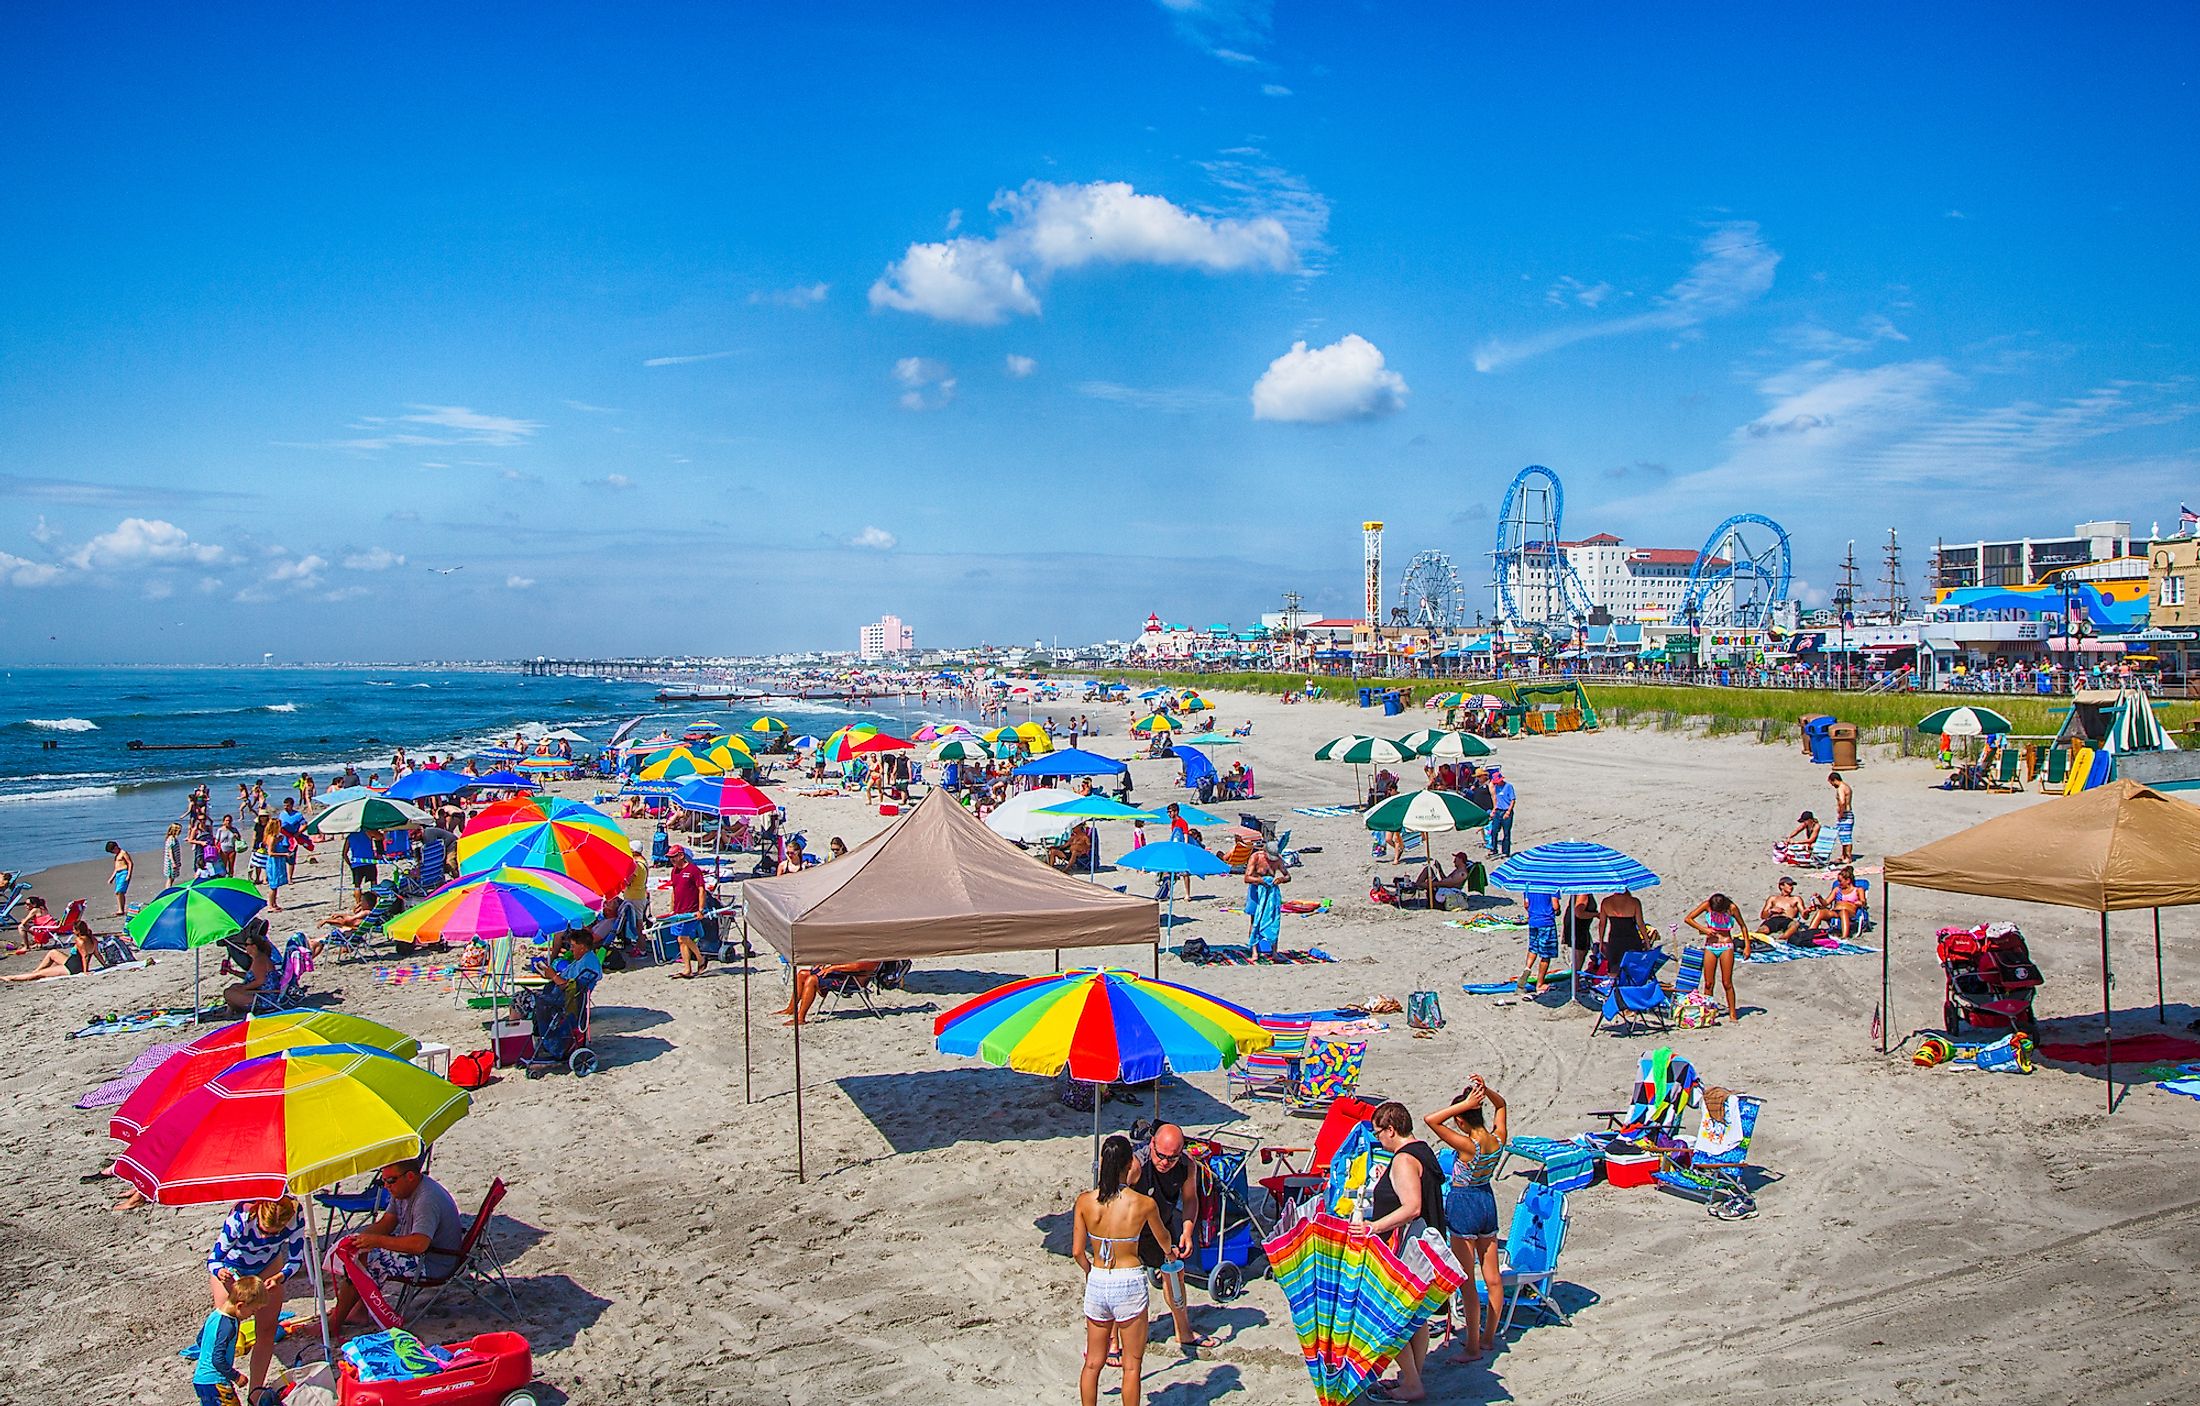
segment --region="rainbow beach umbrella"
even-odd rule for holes
[[[459,869],[464,878],[507,867],[546,869],[573,879],[601,896],[621,891],[635,865],[629,842],[616,821],[591,805],[553,797],[535,796],[502,801],[485,808],[467,826],[458,843]]]
[[[365,1018],[327,1009],[251,1017],[212,1029],[181,1046],[153,1069],[110,1117],[110,1136],[131,1142],[159,1115],[178,1099],[239,1062],[291,1048],[337,1044],[363,1045],[409,1061],[419,1052],[417,1039]]]
[[[1324,1209],[1290,1221],[1263,1246],[1286,1294],[1301,1350],[1318,1399],[1325,1406],[1345,1406],[1361,1397],[1410,1338],[1468,1278],[1465,1271],[1436,1235],[1411,1243],[1403,1256],[1381,1238],[1353,1234],[1350,1223]]]
[[[515,865],[463,876],[387,922],[387,933],[395,940],[408,943],[492,940],[503,937],[530,938],[593,921],[606,898],[564,873]]]

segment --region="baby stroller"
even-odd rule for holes
[[[2014,924],[1991,924],[1968,929],[1942,928],[1937,935],[1937,952],[1945,973],[1944,1021],[1947,1032],[1954,1036],[1967,1025],[1982,1030],[2013,1029],[2036,1037],[2037,1025],[2033,1009],[2037,990],[2045,980],[2031,959],[2024,939]]]
[[[527,1078],[533,1078],[562,1065],[577,1077],[584,1077],[596,1071],[599,1060],[589,1044],[594,990],[598,979],[591,971],[581,976],[566,990],[552,984],[530,986],[514,1004],[520,1015],[534,1021],[536,1029],[532,1051],[521,1063]]]
[[[1240,1296],[1248,1279],[1268,1275],[1263,1244],[1274,1228],[1261,1220],[1250,1199],[1247,1164],[1257,1149],[1252,1142],[1237,1144],[1218,1131],[1186,1138],[1186,1152],[1198,1167],[1199,1204],[1192,1251],[1184,1269],[1186,1279],[1205,1288],[1216,1303],[1226,1303]]]

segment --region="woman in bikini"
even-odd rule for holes
[[[1084,1303],[1087,1339],[1080,1380],[1081,1406],[1096,1406],[1102,1369],[1108,1364],[1110,1340],[1120,1338],[1123,1402],[1139,1403],[1142,1360],[1148,1333],[1149,1284],[1139,1256],[1140,1232],[1150,1232],[1160,1244],[1174,1243],[1153,1199],[1124,1185],[1134,1159],[1131,1141],[1120,1135],[1110,1135],[1101,1146],[1096,1189],[1079,1195],[1073,1210],[1072,1257],[1086,1276]]]
[[[1704,937],[1704,961],[1700,990],[1711,996],[1715,979],[1723,989],[1730,1021],[1739,1019],[1733,974],[1737,946],[1743,947],[1745,956],[1750,933],[1730,899],[1722,893],[1715,893],[1690,912],[1684,922]]]
[[[0,978],[11,983],[24,983],[56,977],[77,975],[99,968],[97,940],[86,922],[78,920],[71,934],[72,942],[69,948],[56,947],[44,953],[38,966],[28,971]]]
[[[1452,1251],[1471,1276],[1457,1296],[1465,1315],[1464,1338],[1454,1360],[1469,1363],[1497,1346],[1503,1305],[1498,1209],[1491,1184],[1509,1133],[1506,1101],[1475,1073],[1455,1103],[1424,1116],[1423,1122],[1457,1154],[1445,1193],[1445,1214]],[[1478,1269],[1487,1295],[1486,1307],[1479,1301],[1472,1277]]]

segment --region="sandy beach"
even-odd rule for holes
[[[1669,1042],[1715,1082],[1765,1099],[1754,1160],[1773,1174],[1754,1220],[1729,1224],[1658,1191],[1595,1187],[1575,1195],[1560,1279],[1572,1326],[1531,1324],[1478,1366],[1436,1366],[1431,1399],[1584,1402],[1628,1397],[1796,1403],[2166,1402],[2200,1397],[2200,1372],[2168,1331],[2191,1309],[2200,1217],[2188,1161],[2200,1106],[2141,1084],[2108,1116],[2099,1075],[2050,1065],[2027,1078],[1915,1067],[1872,1042],[1880,960],[1860,955],[1739,969],[1740,1024],[1661,1037],[1593,1036],[1587,1008],[1499,1005],[1458,988],[1518,974],[1523,943],[1370,903],[1368,836],[1357,817],[1291,814],[1353,799],[1353,770],[1308,759],[1317,744],[1346,730],[1401,731],[1428,721],[1224,694],[1220,723],[1255,725],[1241,756],[1262,783],[1254,810],[1313,847],[1288,896],[1333,899],[1331,912],[1285,919],[1283,946],[1331,952],[1334,964],[1195,968],[1164,956],[1162,973],[1259,1011],[1317,1009],[1425,988],[1442,992],[1448,1028],[1417,1040],[1398,1014],[1372,1040],[1362,1087],[1430,1110],[1478,1071],[1511,1100],[1513,1133],[1564,1137],[1596,1125],[1586,1111],[1623,1105],[1641,1052]],[[779,963],[767,953],[755,968],[753,1101],[745,1100],[739,972],[680,982],[663,966],[609,975],[598,996],[596,1077],[501,1078],[437,1148],[434,1169],[469,1213],[494,1175],[511,1186],[498,1226],[548,1399],[578,1402],[920,1399],[1020,1405],[1073,1392],[1083,1338],[1066,1211],[1087,1177],[1090,1122],[1055,1102],[1053,1083],[934,1052],[931,1018],[967,996],[1051,965],[1042,950],[1006,959],[924,962],[876,1020],[849,1006],[810,1024],[803,1045],[810,1184],[794,1182],[792,1084]],[[181,1349],[207,1307],[202,1259],[219,1217],[215,1208],[112,1210],[117,1183],[79,1181],[112,1158],[105,1113],[72,1105],[168,1031],[66,1040],[92,1014],[189,999],[190,959],[166,953],[154,968],[0,988],[16,1054],[0,1073],[0,1275],[26,1307],[0,1368],[0,1401],[179,1401],[190,1393]],[[1520,797],[1515,846],[1573,837],[1622,847],[1664,876],[1644,905],[1669,935],[1696,901],[1721,889],[1753,915],[1781,872],[1770,849],[1804,808],[1830,813],[1825,774],[1788,747],[1640,729],[1501,744]],[[1934,928],[2003,917],[2021,923],[2046,974],[2043,1039],[2099,1037],[2099,940],[2088,915],[1899,890],[1892,929],[1895,1037],[1940,1023]],[[1223,1308],[1194,1290],[1194,1321],[1224,1345],[1183,1358],[1158,1324],[1146,1388],[1160,1402],[1311,1400],[1281,1289],[1264,1279]],[[1932,765],[1873,756],[1855,776],[1861,867],[2041,797],[1938,792]],[[2115,921],[2119,1029],[2180,1032],[2200,1011],[2200,921],[2164,913],[2168,1027],[2154,1023],[2151,929],[2141,914]],[[486,1043],[442,981],[379,982],[374,965],[337,963],[315,977],[338,1007],[465,1050]],[[1168,1083],[1164,1116],[1302,1146],[1314,1129],[1270,1103],[1231,1103],[1219,1073]],[[803,799],[771,782],[817,850],[833,835],[856,844],[885,823],[856,797]],[[1178,934],[1242,941],[1241,886],[1205,883]],[[283,934],[330,910],[338,864],[326,853],[287,903]],[[448,1298],[418,1325],[441,1340],[497,1324],[468,1301]],[[1172,762],[1133,766],[1139,803],[1183,798]],[[1090,707],[1102,752],[1129,752],[1123,709]],[[157,890],[157,846],[137,840],[140,901]],[[1149,950],[1078,954],[1146,970]],[[1141,885],[1141,876],[1102,869],[1100,883]]]

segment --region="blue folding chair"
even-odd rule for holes
[[[1502,1254],[1500,1281],[1506,1295],[1506,1307],[1498,1328],[1500,1338],[1510,1329],[1514,1316],[1524,1301],[1530,1302],[1542,1317],[1566,1326],[1571,1320],[1554,1298],[1555,1277],[1568,1226],[1565,1193],[1535,1182],[1526,1185],[1515,1208]]]
[[[1622,959],[1602,1009],[1590,1032],[1593,1037],[1607,1021],[1627,1026],[1629,1033],[1633,1033],[1637,1016],[1652,1016],[1658,1021],[1661,1031],[1671,1029],[1667,1014],[1670,998],[1655,974],[1668,958],[1662,950],[1628,952]]]

